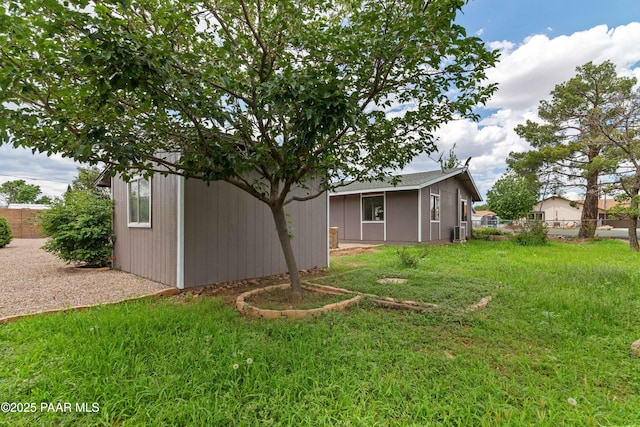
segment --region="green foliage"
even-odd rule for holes
[[[511,169],[522,176],[538,175],[540,181],[550,182],[548,190],[558,193],[561,186],[582,187],[586,189],[582,215],[582,223],[579,237],[593,237],[596,228],[590,226],[597,220],[599,187],[598,178],[602,175],[615,174],[621,162],[620,156],[612,148],[612,131],[625,117],[624,109],[619,108],[619,100],[628,96],[636,82],[635,78],[617,76],[615,66],[610,60],[598,65],[589,62],[576,68],[576,76],[563,83],[557,85],[551,93],[551,100],[541,102],[537,113],[542,122],[528,120],[515,128],[516,133],[530,143],[532,150],[522,153],[510,153],[507,163]],[[622,157],[629,160],[628,153]],[[637,122],[631,128],[637,127]]]
[[[414,247],[410,248],[405,246],[396,249],[396,253],[400,262],[403,267],[412,268],[417,267],[421,259],[427,256],[429,250],[424,246]]]
[[[0,215],[0,248],[2,248],[9,244],[13,238],[10,226],[8,220],[4,217]]]
[[[504,232],[494,227],[484,227],[482,228],[476,228],[472,229],[472,239],[485,240],[490,240],[490,236],[508,235],[509,233]]]
[[[264,186],[273,182],[285,196],[293,184],[304,185],[310,177],[337,178],[341,181],[363,176],[382,175],[403,166],[418,154],[435,150],[433,132],[443,123],[459,117],[477,117],[473,110],[495,91],[495,85],[483,85],[487,70],[495,64],[498,54],[488,50],[479,38],[466,36],[466,30],[453,22],[466,1],[450,0],[423,3],[406,0],[395,2],[336,0],[322,1],[270,0],[266,2],[202,1],[175,2],[166,0],[105,1],[90,9],[80,0],[61,3],[52,8],[39,0],[10,0],[0,23],[0,44],[4,47],[0,62],[0,140],[48,153],[57,152],[94,165],[100,161],[111,165],[114,172],[135,173],[135,169],[153,170],[159,162],[167,166],[164,170],[207,180],[226,179],[264,201],[271,199]],[[416,106],[401,117],[384,115],[395,103]],[[250,183],[243,178],[251,171],[265,179]],[[166,152],[181,152],[181,157],[157,156]]]
[[[514,235],[512,240],[520,246],[542,246],[548,244],[548,230],[545,222],[541,221],[531,221],[526,223],[522,231]]]
[[[34,203],[42,191],[38,185],[27,184],[24,180],[15,180],[13,181],[8,181],[0,184],[0,195],[8,205],[19,203]]]
[[[289,271],[298,271],[282,217],[284,206],[296,198],[310,198],[351,179],[384,177],[408,164],[416,155],[435,151],[435,131],[445,122],[464,117],[478,119],[474,107],[487,101],[497,87],[486,83],[486,70],[494,66],[499,53],[487,49],[481,39],[467,36],[465,29],[454,22],[466,0],[380,2],[372,0],[297,0],[233,1],[107,0],[89,8],[84,0],[45,3],[40,0],[7,0],[0,22],[0,141],[48,153],[58,153],[92,165],[102,162],[128,177],[143,171],[160,171],[208,181],[225,180],[267,204],[272,211]],[[403,115],[385,114],[398,104],[410,107]],[[308,194],[292,193],[296,188],[303,188]],[[300,282],[292,276],[292,291]]]
[[[102,172],[98,167],[93,166],[91,167],[78,167],[78,174],[71,184],[71,189],[77,191],[88,191],[96,193],[100,198],[109,198],[109,193],[108,189],[96,187],[95,183]]]
[[[487,205],[488,209],[496,213],[496,215],[502,219],[513,220],[523,218],[526,214],[530,212],[537,201],[538,194],[536,189],[532,188],[531,184],[525,179],[514,174],[507,174],[497,180],[492,188],[487,193]]]
[[[112,202],[102,198],[90,191],[72,191],[66,193],[63,199],[57,199],[52,205],[50,210],[44,212],[41,216],[42,229],[50,238],[44,246],[44,249],[55,254],[67,262],[85,263],[89,266],[104,266],[108,264],[112,253]]]

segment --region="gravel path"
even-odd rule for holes
[[[10,244],[0,250],[0,319],[5,317],[79,306],[94,305],[127,299],[169,289],[166,285],[123,272],[106,269],[89,269],[75,268],[40,248],[47,239],[14,239]]]

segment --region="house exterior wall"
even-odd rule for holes
[[[339,195],[331,196],[330,201],[330,227],[338,227],[338,237],[339,241],[360,241],[360,194],[354,194],[352,195]]]
[[[422,189],[422,195],[423,205],[426,204],[428,208],[422,209],[423,233],[423,241],[434,243],[434,244],[451,242],[453,238],[453,228],[461,225],[465,227],[467,240],[471,235],[472,225],[471,207],[472,203],[472,194],[462,185],[457,176],[437,183]],[[440,221],[435,222],[431,220],[431,194],[438,194],[440,197]],[[467,200],[467,218],[461,218],[461,200]],[[430,231],[430,235],[425,235],[424,230]]]
[[[225,182],[213,182],[208,185],[200,180],[187,180],[185,184],[184,214],[185,218],[184,235],[184,287],[190,287],[241,279],[265,276],[287,272],[286,265],[271,213],[267,206],[243,191]],[[327,196],[321,196],[306,202],[291,202],[286,208],[292,227],[294,250],[299,269],[328,266]]]
[[[151,178],[151,228],[145,228],[128,227],[127,188],[127,183],[118,177],[112,178],[112,196],[114,203],[113,227],[115,236],[114,251],[114,267],[129,272],[163,283],[176,286],[177,242],[177,188],[180,178],[171,175],[166,177],[158,175]]]
[[[418,236],[418,190],[408,190],[404,191],[386,192],[386,237],[388,242],[417,242]]]
[[[367,193],[344,195],[332,195],[330,199],[330,226],[339,228],[339,241],[346,243],[364,242],[373,244],[384,243],[390,244],[417,243],[435,244],[451,242],[453,238],[453,226],[465,225],[467,239],[471,236],[472,222],[472,195],[456,176],[418,190],[407,190],[387,191],[385,195],[385,223],[361,222],[360,200],[362,195],[381,193]],[[431,202],[431,194],[440,194],[440,222],[432,222],[430,218]],[[467,201],[467,218],[461,218],[460,206],[462,198]],[[418,226],[419,212],[421,225]]]
[[[532,210],[534,212],[539,212],[541,209],[544,214],[544,220],[551,226],[565,226],[569,223],[577,222],[578,224],[581,220],[582,210],[582,204],[576,203],[575,207],[571,206],[570,201],[559,197],[551,197],[535,205]]]

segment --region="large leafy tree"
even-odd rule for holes
[[[17,203],[35,203],[41,192],[39,185],[28,184],[23,180],[19,180],[7,181],[1,184],[0,185],[0,195],[5,201],[9,205]]]
[[[531,212],[538,199],[538,193],[536,185],[528,180],[513,173],[507,173],[495,182],[494,186],[487,192],[487,203],[486,207],[502,219],[513,220],[521,219]]]
[[[453,21],[467,0],[127,0],[8,0],[0,10],[0,140],[48,153],[61,153],[87,163],[103,162],[126,177],[142,171],[181,175],[190,178],[227,181],[267,204],[271,210],[292,281],[292,297],[300,294],[297,267],[289,236],[285,206],[294,201],[313,197],[350,179],[377,178],[405,165],[419,153],[435,151],[433,130],[453,118],[474,117],[473,106],[486,101],[496,87],[483,83],[486,69],[494,65],[497,56],[476,37],[470,37]]]
[[[71,184],[72,191],[94,192],[98,196],[105,199],[109,199],[109,193],[108,189],[97,187],[96,182],[99,178],[102,172],[97,166],[92,166],[88,167],[77,167],[78,174]]]
[[[557,85],[551,93],[551,99],[541,101],[538,111],[539,121],[528,121],[523,125],[518,125],[515,130],[531,144],[532,150],[522,153],[511,153],[507,162],[513,170],[523,175],[537,172],[543,181],[549,180],[557,184],[568,186],[578,186],[586,189],[579,236],[583,238],[592,238],[595,233],[598,215],[598,203],[600,191],[598,179],[601,175],[614,171],[617,163],[608,153],[609,143],[603,133],[603,124],[615,113],[612,107],[621,93],[628,93],[635,80],[617,76],[614,64],[608,61],[597,66],[591,62],[577,68],[577,75],[566,82]]]

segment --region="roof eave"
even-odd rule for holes
[[[378,193],[391,191],[418,190],[464,173],[467,172],[467,168],[462,168],[441,176],[436,179],[429,180],[417,185],[404,186],[400,185],[396,186],[388,186],[390,185],[365,189],[359,189],[342,191],[332,192],[329,193],[330,196],[339,195],[350,195],[364,193]],[[482,200],[470,174],[468,174],[469,177],[477,196]]]

